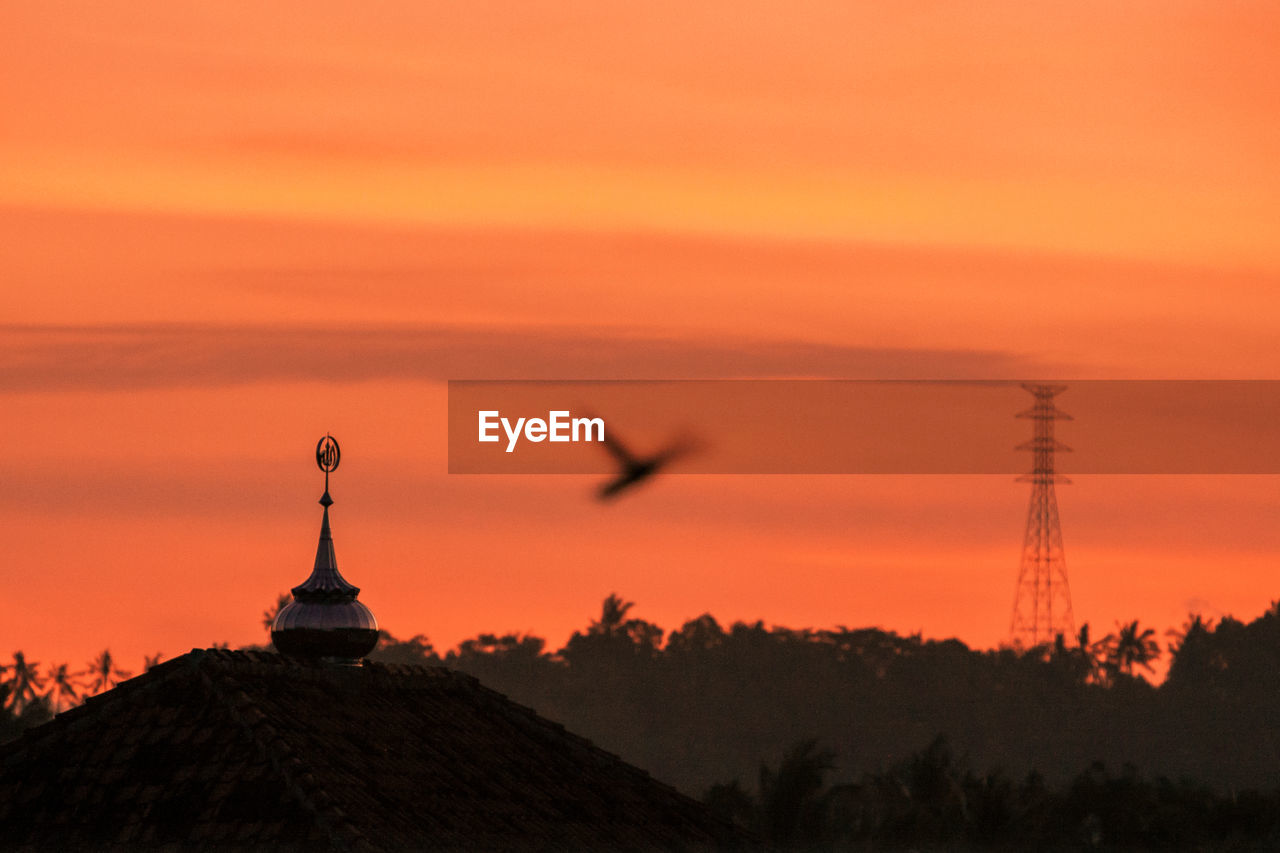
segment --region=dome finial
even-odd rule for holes
[[[337,440],[327,433],[316,445],[316,463],[325,473],[325,490],[319,502],[324,508],[314,567],[307,580],[292,590],[294,600],[279,611],[272,627],[272,640],[278,650],[289,656],[314,659],[353,662],[367,654],[376,646],[378,631],[376,620],[364,604],[356,600],[360,590],[345,580],[338,570],[329,519],[329,508],[334,502],[328,492],[328,477],[340,463],[341,453]]]
[[[319,441],[316,448],[316,461],[318,466],[325,474],[324,492],[320,500],[321,505],[326,507],[331,506],[333,501],[329,495],[329,474],[337,469],[342,455],[337,440],[327,433]]]

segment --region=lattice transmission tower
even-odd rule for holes
[[[1068,643],[1075,637],[1075,631],[1058,508],[1054,487],[1058,483],[1066,484],[1071,481],[1055,472],[1054,453],[1071,449],[1054,438],[1054,423],[1058,420],[1071,420],[1071,416],[1055,408],[1054,397],[1067,389],[1065,385],[1033,384],[1025,383],[1021,386],[1035,396],[1034,406],[1016,416],[1033,420],[1033,438],[1014,449],[1032,451],[1034,467],[1030,473],[1018,478],[1018,482],[1031,482],[1032,487],[1013,610],[1011,630],[1013,642],[1026,648],[1052,641],[1060,633]]]

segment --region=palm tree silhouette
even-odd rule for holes
[[[765,764],[761,765],[759,778],[760,792],[761,828],[766,839],[786,845],[800,841],[805,829],[815,827],[821,823],[821,812],[824,807],[821,794],[826,774],[835,768],[835,752],[829,749],[819,748],[817,740],[807,740],[796,744],[785,754],[777,772],[771,771]]]
[[[588,628],[588,633],[612,636],[623,633],[627,624],[626,614],[634,607],[634,602],[627,602],[615,593],[611,593],[603,602],[601,617],[597,620],[592,620]]]
[[[132,677],[130,672],[121,670],[117,667],[109,649],[105,649],[95,660],[89,662],[87,671],[83,674],[93,678],[88,687],[95,693],[99,693],[116,685],[121,681]]]
[[[162,652],[158,652],[154,655],[144,655],[144,671],[149,671],[159,664],[163,659],[164,656]]]
[[[1086,683],[1095,683],[1103,679],[1106,671],[1106,662],[1113,636],[1109,635],[1097,641],[1091,639],[1090,623],[1086,622],[1081,625],[1075,638],[1076,648],[1069,651],[1075,657],[1079,678]]]
[[[69,672],[68,664],[63,663],[56,666],[50,666],[47,673],[49,688],[48,696],[53,700],[55,714],[62,711],[64,699],[70,704],[78,703],[79,697],[78,689],[83,686],[78,680],[75,673]]]
[[[44,682],[38,673],[38,663],[26,661],[23,651],[14,651],[13,656],[13,663],[4,668],[13,672],[8,682],[10,689],[8,700],[15,713],[19,713],[30,702],[37,698]]]
[[[1155,671],[1150,662],[1160,657],[1160,647],[1155,638],[1155,631],[1150,628],[1139,631],[1139,621],[1135,620],[1123,625],[1117,622],[1118,631],[1111,644],[1109,664],[1116,670],[1132,676],[1135,665],[1139,665],[1151,672]]]

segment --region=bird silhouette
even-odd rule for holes
[[[618,462],[621,469],[619,475],[599,486],[598,496],[601,501],[611,500],[624,491],[648,479],[677,458],[687,455],[697,449],[700,445],[689,436],[681,436],[656,453],[646,456],[640,456],[630,451],[610,432],[606,431],[603,437],[603,444]]]

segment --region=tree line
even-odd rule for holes
[[[105,649],[86,664],[83,670],[73,671],[68,663],[51,664],[43,668],[38,662],[30,661],[22,650],[15,651],[9,664],[0,664],[0,736],[0,742],[12,739],[27,727],[45,722],[54,714],[80,703],[83,699],[109,689],[132,676],[131,672],[120,669],[109,649]],[[146,659],[147,668],[159,662],[161,655]]]
[[[1019,776],[1034,770],[1055,783],[1066,781],[1098,759],[1116,767],[1128,762],[1155,774],[1197,780],[1221,790],[1280,784],[1280,604],[1248,623],[1229,617],[1216,621],[1192,614],[1182,626],[1161,634],[1132,620],[1099,638],[1085,624],[1076,636],[1030,648],[971,649],[955,639],[935,640],[872,628],[794,629],[741,621],[725,627],[707,613],[670,632],[635,615],[633,604],[613,594],[604,600],[599,615],[554,652],[536,635],[481,634],[440,655],[423,634],[404,640],[386,634],[372,657],[388,661],[440,664],[462,670],[690,792],[729,778],[750,778],[762,756],[779,754],[801,740],[815,738],[841,755],[837,775],[846,780],[892,766],[940,734],[977,766],[997,768]],[[1144,677],[1164,658],[1168,675],[1157,688]]]
[[[836,784],[829,779],[836,766],[837,754],[812,740],[801,741],[788,750],[774,767],[761,762],[756,790],[747,790],[737,780],[712,786],[702,798],[715,812],[756,832],[765,850],[788,851],[1133,851],[1177,850],[1204,853],[1280,850],[1280,791],[1221,793],[1195,781],[1146,778],[1130,763],[1115,771],[1098,760],[1062,785],[1050,786],[1038,772],[1016,779],[998,770],[978,772],[956,755],[942,736],[885,770],[865,773],[855,780]]]
[[[904,768],[944,764],[948,802],[964,816],[964,839],[978,839],[995,817],[975,803],[1003,803],[996,812],[1059,817],[1085,793],[1129,785],[1154,809],[1200,808],[1198,821],[1228,813],[1242,790],[1268,791],[1280,786],[1280,603],[1249,622],[1191,615],[1182,627],[1162,634],[1133,620],[1097,638],[1086,624],[1076,635],[1031,648],[972,649],[955,639],[936,640],[872,628],[795,629],[742,621],[725,626],[706,613],[670,631],[637,616],[635,604],[610,594],[596,616],[554,651],[540,636],[482,633],[441,654],[423,633],[404,639],[384,631],[372,658],[386,662],[448,666],[466,673],[695,796],[705,796],[770,837],[778,824],[780,779],[808,779],[802,813],[825,815],[797,823],[824,837],[901,840],[909,846],[931,838],[901,829],[943,819],[909,805],[931,802],[904,780]],[[106,650],[83,669],[37,666],[19,653],[3,668],[1,738],[126,677]],[[1014,838],[1036,823],[1020,817],[1000,838]],[[1158,687],[1146,679],[1163,659],[1168,675]],[[262,615],[267,628],[286,595]],[[760,762],[781,760],[767,777]],[[911,798],[894,800],[905,787]]]

